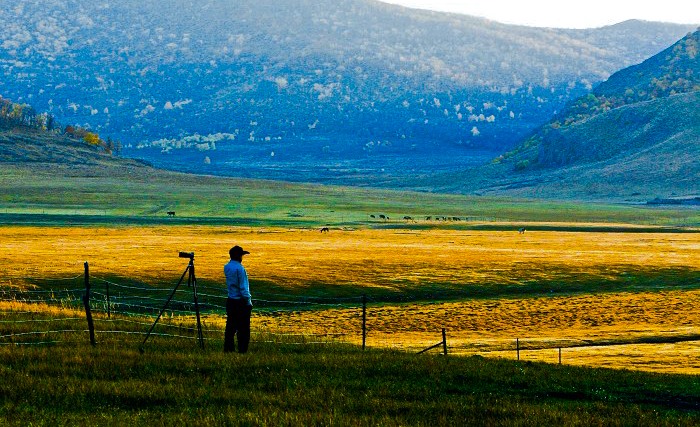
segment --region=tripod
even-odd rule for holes
[[[167,299],[164,305],[141,345],[140,350],[143,354],[144,350],[144,346],[154,329],[179,287],[187,274],[187,282],[188,287],[192,287],[197,323],[197,334],[200,348],[204,349],[203,335],[201,325],[195,272],[194,261],[194,252],[179,252],[179,257],[184,258],[189,258],[189,263],[178,282]]]

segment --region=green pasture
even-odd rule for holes
[[[142,355],[133,341],[123,342],[116,338],[106,338],[93,348],[86,343],[31,346],[0,345],[0,424],[5,425],[405,425],[622,425],[675,426],[700,424],[700,381],[697,376],[657,374],[488,359],[416,354],[374,349],[363,353],[358,347],[340,344],[256,343],[248,355],[222,354],[220,338],[213,337],[202,351],[192,341],[160,338],[151,339]],[[0,224],[88,225],[229,225],[311,227],[327,224],[338,227],[488,227],[505,230],[525,223],[530,228],[562,227],[571,231],[605,231],[605,225],[588,226],[582,223],[610,224],[610,231],[626,231],[619,224],[672,228],[676,232],[700,226],[700,211],[695,208],[667,208],[632,205],[507,199],[324,186],[186,175],[147,169],[82,170],[78,167],[37,167],[2,165],[0,169]],[[588,273],[554,272],[550,281],[525,280],[515,283],[485,283],[470,287],[468,296],[460,285],[436,283],[419,288],[407,281],[370,295],[380,301],[426,301],[471,298],[498,298],[698,288],[697,271],[679,268],[659,270],[651,266],[646,271],[592,271]],[[355,297],[331,283],[309,284],[309,289],[287,289],[273,283],[253,282],[258,291],[321,297]],[[59,328],[84,330],[84,320],[62,320]],[[8,331],[15,327],[13,315],[3,313],[1,329]],[[462,217],[462,221],[425,221],[428,216]],[[166,211],[176,211],[176,218],[167,218]],[[217,286],[202,280],[202,286]],[[416,222],[402,219],[410,215]]]
[[[0,346],[0,424],[5,425],[208,425],[342,425],[365,426],[422,425],[427,426],[484,425],[583,425],[687,426],[700,424],[700,382],[696,376],[668,375],[488,359],[444,356],[435,354],[416,355],[395,351],[368,350],[339,344],[298,345],[294,343],[254,344],[248,355],[222,354],[220,340],[209,341],[202,351],[191,341],[155,338],[148,343],[142,355],[135,344],[100,342],[95,349],[86,344],[29,347]]]
[[[351,226],[461,227],[464,220],[470,223],[607,223],[683,227],[700,225],[700,209],[688,207],[668,208],[626,204],[598,204],[581,202],[528,200],[381,190],[188,175],[150,169],[128,169],[83,170],[52,166],[45,168],[2,164],[0,168],[0,223],[62,223],[189,224],[193,223],[272,226],[316,226],[320,225]],[[462,221],[435,221],[436,217],[459,217]],[[176,211],[176,218],[167,218],[167,211]],[[407,221],[403,217],[411,217],[414,221]],[[380,215],[387,216],[388,220],[380,219]]]

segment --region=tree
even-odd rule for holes
[[[90,132],[86,132],[83,138],[84,141],[91,145],[101,145],[101,143],[105,143],[99,138],[98,134]]]

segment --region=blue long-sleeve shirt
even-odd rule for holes
[[[246,299],[250,304],[251,297],[247,272],[240,262],[232,260],[224,266],[224,272],[226,279],[227,289],[229,298],[238,299]]]

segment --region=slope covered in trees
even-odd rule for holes
[[[127,155],[146,157],[161,165],[192,165],[193,171],[252,175],[250,168],[260,167],[263,177],[273,168],[282,178],[307,180],[317,178],[319,171],[342,170],[360,176],[383,169],[402,170],[419,158],[438,169],[447,162],[474,157],[474,150],[502,150],[509,148],[564,105],[618,69],[640,61],[665,48],[690,29],[684,26],[633,21],[594,30],[557,30],[504,25],[479,18],[406,9],[369,0],[226,0],[184,1],[129,0],[108,2],[86,0],[29,2],[0,1],[0,22],[6,23],[0,35],[0,90],[7,96],[53,114],[63,123],[75,123],[127,143]],[[378,159],[372,171],[355,172],[368,158]],[[270,165],[283,158],[305,161]],[[445,152],[443,158],[432,159],[432,154]],[[347,158],[356,163],[337,166]]]
[[[574,101],[550,122],[539,129],[514,150],[499,158],[492,164],[463,172],[415,182],[415,186],[451,191],[505,194],[524,196],[585,198],[627,200],[641,202],[658,198],[697,197],[700,193],[700,77],[700,55],[697,48],[700,40],[700,30],[688,35],[668,49],[640,64],[618,72],[588,95]]]
[[[577,163],[604,160],[626,151],[638,150],[685,132],[694,132],[700,129],[700,112],[693,97],[676,97],[676,95],[700,91],[700,30],[688,35],[667,49],[642,63],[617,72],[587,95],[574,101],[565,109],[514,151],[506,155],[517,169],[554,167]],[[640,105],[651,102],[651,106]],[[685,109],[684,101],[689,103]]]
[[[50,113],[38,113],[31,105],[15,103],[0,96],[0,136],[3,144],[10,144],[14,141],[20,142],[24,140],[26,135],[33,135],[33,138],[52,143],[62,141],[68,145],[85,144],[98,148],[108,154],[118,152],[121,148],[120,142],[111,139],[103,140],[98,134],[78,126],[69,125],[63,128]],[[0,157],[6,162],[27,160],[21,151],[23,144],[19,143],[13,150],[4,149]],[[49,151],[56,148],[47,143],[44,151]]]

